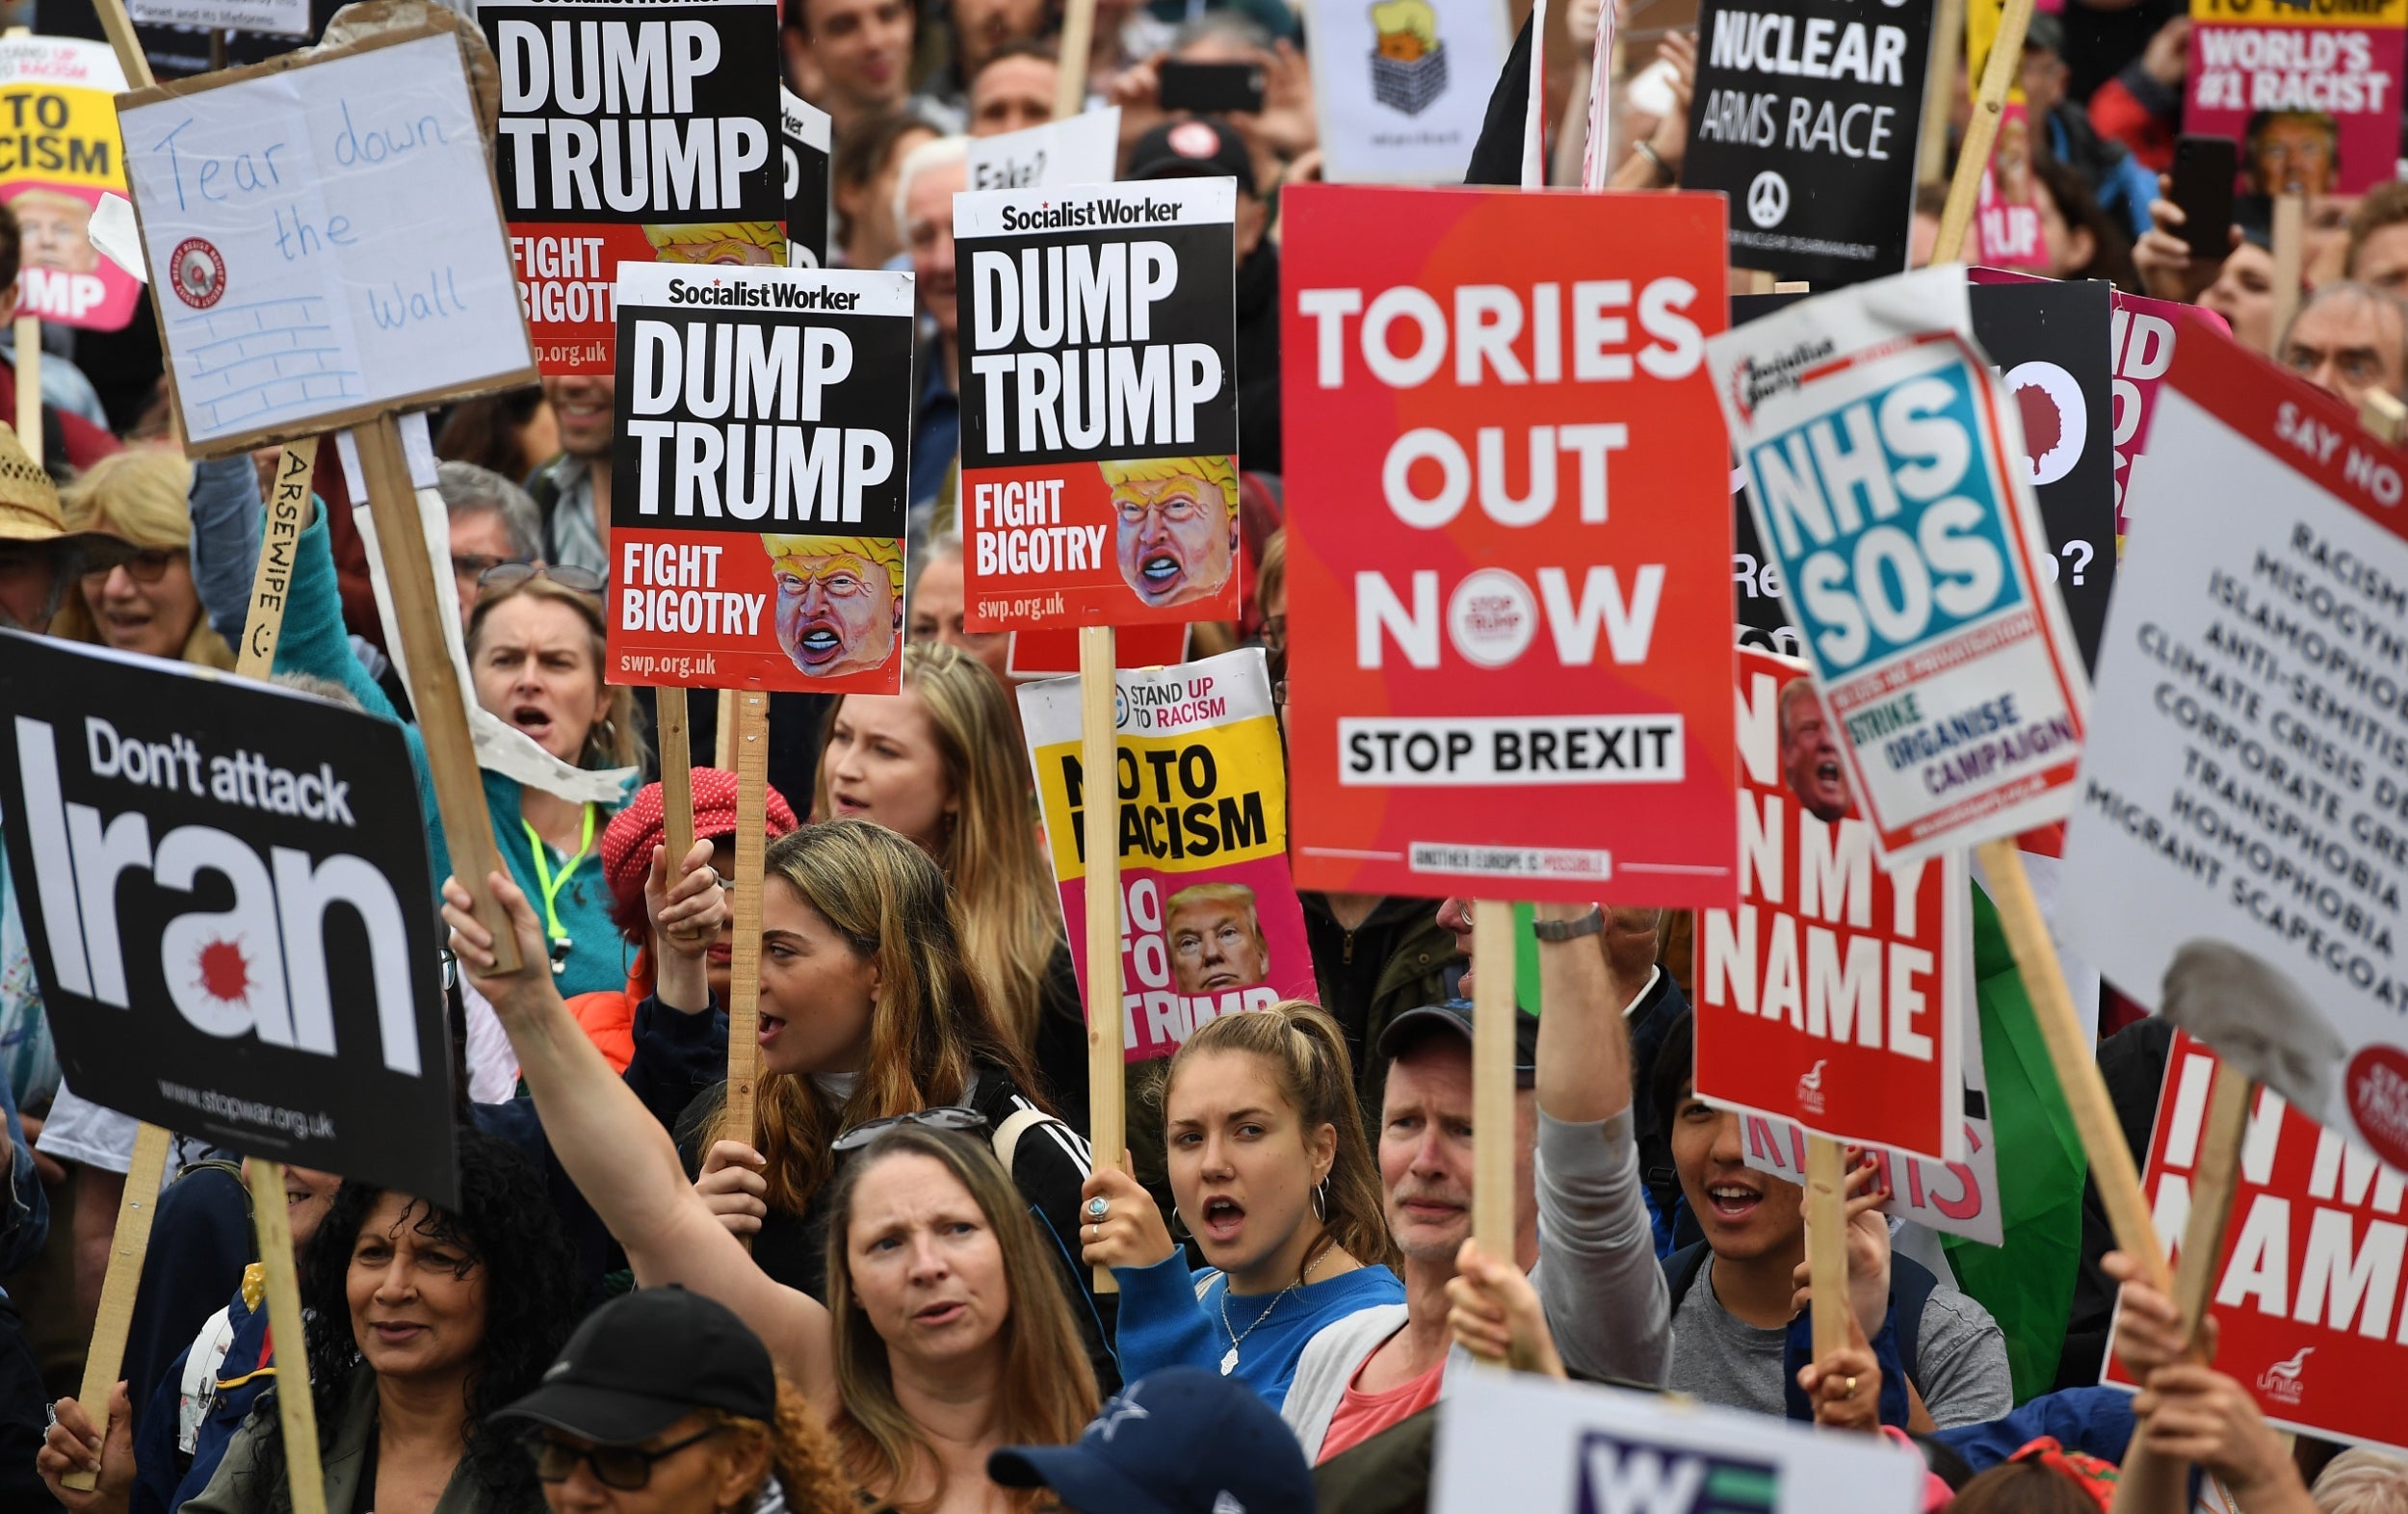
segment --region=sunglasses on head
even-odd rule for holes
[[[889,1130],[907,1125],[914,1125],[937,1130],[960,1133],[985,1130],[986,1119],[975,1110],[964,1107],[945,1106],[871,1120],[841,1133],[831,1144],[831,1152],[846,1153],[862,1148]]]
[[[476,581],[481,590],[513,587],[534,578],[545,578],[564,587],[580,593],[598,596],[606,583],[603,576],[589,569],[569,565],[506,561],[486,568],[478,574]]]
[[[647,1487],[654,1464],[719,1433],[720,1426],[714,1426],[656,1450],[647,1450],[635,1447],[594,1445],[581,1448],[556,1439],[541,1431],[531,1432],[525,1439],[539,1481],[557,1484],[568,1480],[580,1461],[589,1465],[596,1480],[605,1487],[620,1491],[637,1491]]]

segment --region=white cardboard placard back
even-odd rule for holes
[[[1121,112],[1115,105],[1017,131],[972,139],[969,144],[967,190],[974,191],[1112,182],[1115,176]]]
[[[170,25],[307,38],[313,30],[308,0],[127,0],[127,12],[134,22],[149,25]]]
[[[1484,121],[1489,96],[1514,40],[1506,7],[1496,0],[1304,0],[1318,133],[1323,156],[1323,177],[1331,182],[1460,184]]]
[[[1882,1438],[1825,1432],[1755,1414],[1678,1403],[1657,1396],[1474,1367],[1450,1379],[1438,1428],[1430,1507],[1434,1514],[1488,1514],[1497,1510],[1549,1511],[1554,1514],[1910,1514],[1921,1507],[1924,1468],[1920,1456]]]
[[[536,381],[505,228],[455,37],[447,32],[405,35],[301,64],[284,61],[119,97],[127,168],[185,433],[196,456],[220,455],[434,401]]]

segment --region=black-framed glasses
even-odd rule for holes
[[[597,595],[603,590],[606,581],[602,575],[591,570],[572,565],[518,561],[506,561],[486,568],[478,575],[477,583],[481,590],[512,587],[535,578],[544,578],[579,593]]]
[[[88,566],[85,570],[86,577],[103,577],[114,567],[122,567],[134,582],[148,585],[160,582],[173,563],[189,559],[188,549],[144,549],[136,550],[111,563],[97,566]]]
[[[535,560],[527,557],[468,553],[453,553],[452,561],[456,573],[467,574],[474,582],[482,584],[486,574],[505,566],[532,566]]]
[[[861,1149],[888,1130],[910,1125],[956,1133],[982,1131],[987,1128],[987,1120],[973,1109],[955,1106],[942,1106],[871,1120],[842,1132],[831,1144],[832,1153],[845,1153]]]
[[[537,1430],[525,1437],[539,1480],[548,1483],[565,1482],[581,1460],[590,1466],[595,1479],[605,1487],[620,1491],[638,1491],[647,1487],[654,1464],[721,1432],[721,1427],[716,1425],[659,1449],[647,1450],[636,1447],[605,1446],[576,1447]]]

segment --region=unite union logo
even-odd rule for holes
[[[1796,1103],[1801,1109],[1817,1114],[1822,1113],[1825,1109],[1825,1099],[1822,1091],[1823,1074],[1828,1058],[1818,1058],[1809,1071],[1799,1078],[1796,1087]]]
[[[2300,1401],[2303,1390],[2302,1379],[2307,1359],[2316,1347],[2311,1345],[2301,1347],[2288,1359],[2270,1365],[2257,1377],[2257,1386],[2271,1398],[2285,1404],[2295,1405]]]

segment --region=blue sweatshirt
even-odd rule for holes
[[[1385,1266],[1367,1266],[1283,1294],[1228,1296],[1225,1274],[1209,1268],[1199,1277],[1190,1269],[1184,1250],[1174,1250],[1170,1257],[1149,1267],[1112,1269],[1120,1290],[1116,1343],[1123,1380],[1132,1382],[1161,1368],[1183,1365],[1222,1371],[1248,1383],[1274,1411],[1283,1405],[1304,1346],[1323,1326],[1365,1309],[1406,1302],[1400,1280]],[[1234,1337],[1240,1337],[1234,1369],[1221,1368]]]

